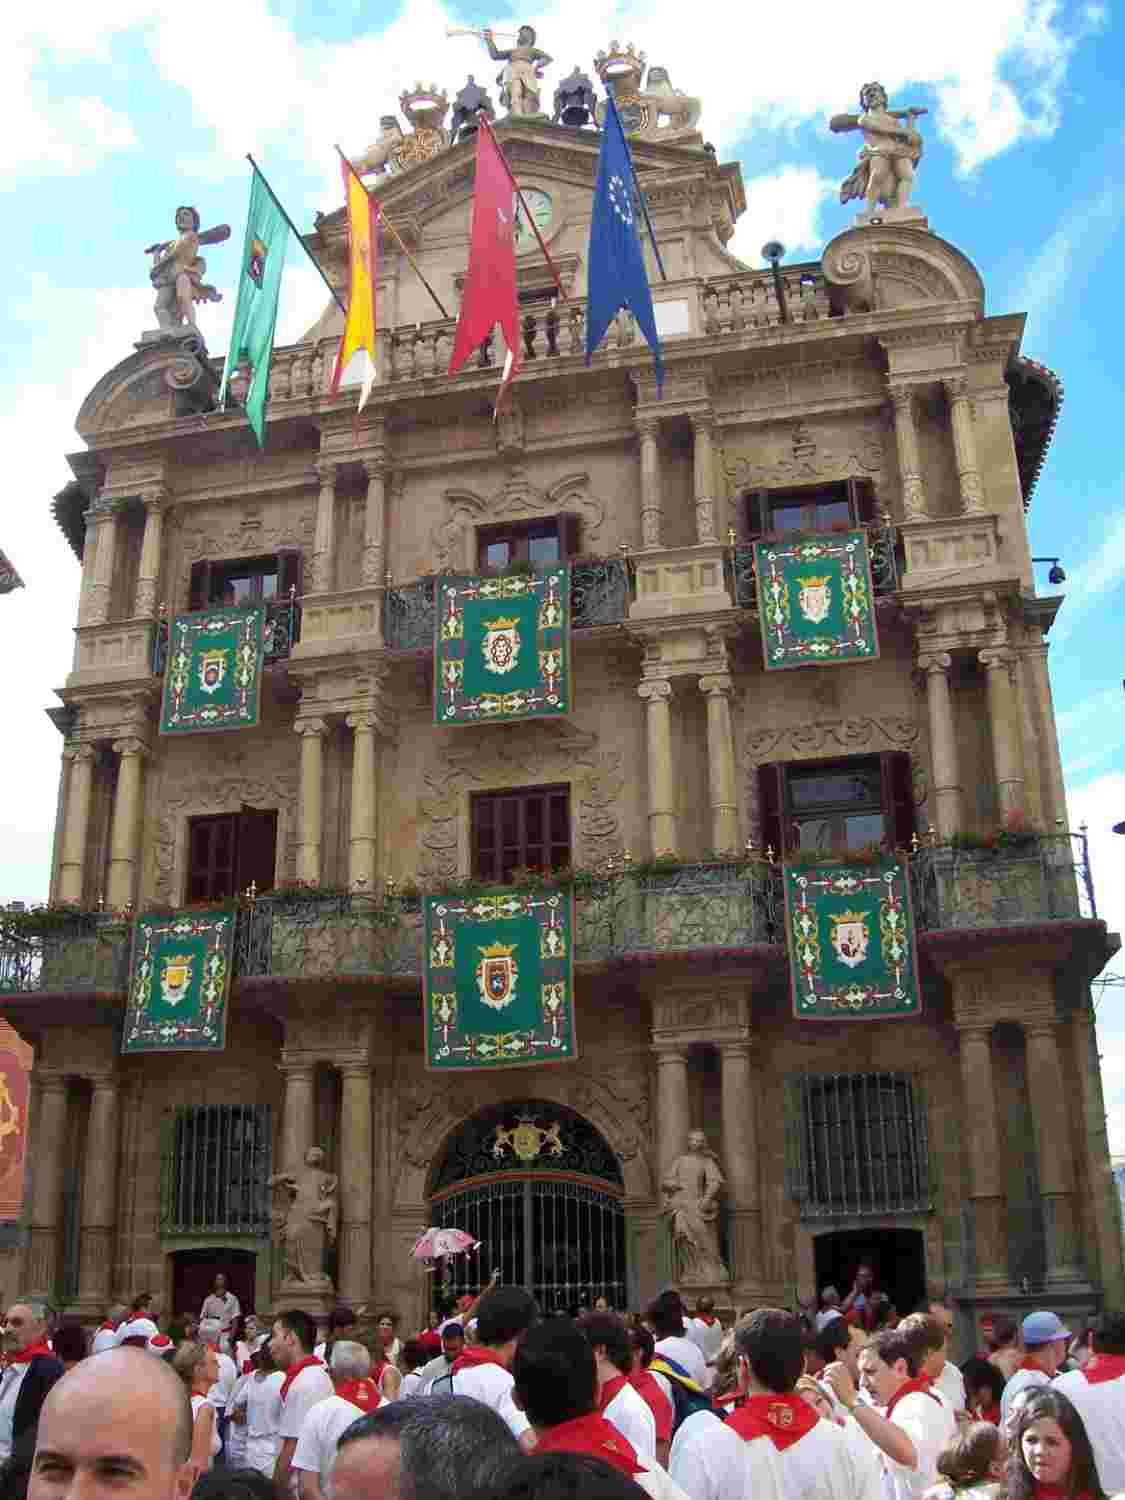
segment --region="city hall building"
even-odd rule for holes
[[[153,1289],[167,1311],[193,1309],[220,1268],[248,1309],[342,1300],[394,1308],[409,1329],[423,1319],[433,1279],[410,1252],[426,1225],[461,1226],[484,1244],[451,1272],[458,1289],[499,1270],[554,1308],[605,1296],[632,1309],[673,1279],[731,1309],[812,1299],[867,1259],[901,1311],[932,1287],[970,1319],[1044,1304],[1073,1315],[1125,1296],[1119,1209],[1109,1161],[1089,986],[1113,950],[1066,807],[1046,658],[1059,596],[1037,592],[1025,521],[1063,399],[1058,377],[1021,351],[1021,312],[991,313],[973,260],[913,208],[863,216],[807,263],[749,267],[726,249],[745,203],[741,171],[708,149],[687,96],[641,90],[638,60],[628,52],[597,69],[638,85],[626,121],[668,279],[651,272],[666,377],[625,314],[587,365],[584,330],[587,247],[600,136],[583,114],[502,116],[493,128],[562,279],[562,297],[522,210],[515,220],[522,367],[495,421],[500,336],[456,376],[446,375],[453,335],[392,236],[379,246],[377,383],[359,418],[355,384],[328,391],[344,318],[334,303],[300,342],[274,351],[263,449],[238,405],[216,406],[224,350],[208,352],[190,329],[120,330],[121,353],[76,414],[82,444],[53,509],[82,575],[72,671],[57,688],[61,763],[50,911],[0,914],[0,1013],[34,1049],[27,1187],[11,1283],[88,1318],[115,1297]],[[448,1070],[426,1066],[424,895],[516,885],[526,870],[573,871],[573,1057]],[[909,1014],[800,1013],[787,945],[783,874],[789,862],[897,848],[910,895],[920,1001]],[[444,725],[435,719],[435,620],[442,577],[528,577],[559,564],[569,575],[571,703],[566,715]],[[448,130],[448,100],[412,92],[366,179],[446,307],[456,313],[465,280],[477,144]],[[770,669],[754,542],[860,532],[866,540],[878,654]],[[125,1015],[137,915],[206,912],[237,904],[221,1047],[128,1050]],[[164,733],[176,617],[217,608],[262,610],[260,697],[255,723],[204,733]],[[312,1146],[324,1149],[339,1225],[316,1279],[296,1286],[278,1238],[276,1174],[298,1169]],[[723,1275],[683,1276],[664,1190],[698,1130],[722,1179],[716,1223]],[[336,287],[347,291],[346,219],[339,208],[305,237]]]

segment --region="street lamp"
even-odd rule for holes
[[[789,319],[785,289],[778,264],[785,254],[785,247],[778,241],[770,241],[763,246],[761,253],[763,258],[770,262],[773,281],[781,322],[788,323]]]
[[[1048,582],[1053,585],[1060,585],[1066,582],[1067,576],[1065,571],[1060,564],[1059,557],[1032,557],[1032,563],[1050,563],[1051,565],[1048,575]]]

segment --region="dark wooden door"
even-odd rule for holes
[[[229,1289],[237,1296],[244,1315],[254,1309],[256,1258],[253,1252],[218,1248],[202,1248],[178,1252],[174,1255],[173,1288],[173,1316],[180,1317],[187,1315],[198,1316],[204,1300],[212,1288],[215,1276],[220,1273],[225,1275]]]

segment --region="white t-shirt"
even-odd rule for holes
[[[399,1400],[417,1394],[422,1394],[424,1384],[420,1372],[414,1371],[403,1376],[400,1386]]]
[[[305,1417],[316,1404],[334,1395],[334,1387],[327,1369],[322,1365],[306,1367],[296,1376],[283,1402],[278,1429],[281,1439],[298,1439]]]
[[[1049,1384],[1049,1377],[1039,1369],[1020,1369],[1016,1370],[1006,1383],[1001,1398],[1001,1426],[1006,1426],[1013,1401],[1019,1392],[1033,1386]]]
[[[955,1412],[967,1410],[967,1398],[964,1380],[960,1369],[947,1358],[940,1375],[933,1383],[934,1388],[942,1394]]]
[[[218,1368],[218,1379],[209,1389],[207,1397],[220,1416],[225,1412],[238,1379],[238,1370],[233,1360],[225,1353],[217,1352]]]
[[[614,1396],[602,1410],[602,1414],[629,1442],[640,1459],[655,1461],[656,1427],[655,1418],[648,1404],[630,1384],[626,1383]]]
[[[256,1374],[249,1378],[245,1391],[247,1410],[246,1435],[246,1464],[272,1477],[280,1447],[279,1426],[282,1408],[280,1393],[284,1378],[283,1372],[275,1371],[260,1379]]]
[[[1125,1490],[1125,1376],[1092,1385],[1080,1369],[1057,1376],[1052,1384],[1071,1400],[1082,1419],[1091,1442],[1101,1487],[1109,1496]]]
[[[686,1320],[687,1337],[699,1347],[707,1364],[713,1364],[718,1356],[724,1335],[723,1325],[717,1318],[711,1323],[706,1322],[701,1318],[695,1317]]]
[[[816,1314],[815,1323],[815,1329],[818,1333],[831,1322],[836,1318],[843,1317],[838,1307],[837,1307],[823,1309]]]
[[[239,1298],[230,1291],[221,1297],[213,1293],[209,1294],[205,1299],[199,1315],[201,1322],[212,1319],[218,1321],[221,1329],[225,1331],[241,1313]]]
[[[633,1476],[634,1482],[654,1500],[689,1500],[688,1495],[655,1460],[637,1454],[637,1461],[643,1471]]]
[[[890,1420],[909,1436],[915,1448],[917,1459],[916,1467],[910,1469],[882,1453],[884,1477],[884,1494],[888,1500],[918,1500],[929,1487],[938,1482],[936,1463],[940,1453],[955,1440],[957,1429],[953,1409],[945,1399],[936,1392],[912,1391],[896,1404]]]
[[[469,1396],[493,1408],[507,1422],[516,1439],[529,1429],[530,1423],[525,1414],[515,1406],[512,1396],[514,1382],[511,1373],[500,1365],[490,1363],[471,1366],[452,1375],[452,1389],[454,1394]]]
[[[843,1417],[842,1431],[852,1457],[856,1479],[856,1500],[882,1500],[884,1485],[881,1452],[860,1426],[857,1420],[837,1403],[837,1409]]]
[[[687,1337],[671,1336],[655,1342],[655,1352],[657,1356],[663,1355],[676,1362],[685,1369],[689,1377],[702,1387],[706,1387],[709,1382],[706,1360],[697,1344]]]
[[[338,1441],[343,1432],[364,1413],[362,1409],[346,1399],[333,1395],[311,1407],[303,1422],[292,1463],[294,1469],[319,1473],[324,1500],[331,1500],[332,1493],[331,1478],[336,1460]]]
[[[212,1425],[210,1445],[210,1455],[212,1463],[222,1447],[218,1427],[218,1418],[212,1407]],[[193,1425],[202,1407],[211,1405],[209,1398],[193,1394],[191,1398]]]
[[[781,1500],[781,1489],[776,1450],[767,1437],[747,1442],[722,1421],[705,1410],[689,1415],[681,1424],[672,1441],[669,1463],[669,1475],[692,1500]]]
[[[860,1493],[860,1475],[853,1452],[843,1428],[821,1418],[805,1435],[782,1450],[775,1449],[780,1477],[782,1500],[856,1500]]]

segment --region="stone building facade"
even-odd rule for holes
[[[146,1286],[180,1311],[219,1266],[261,1311],[282,1295],[265,1178],[320,1143],[340,1177],[341,1232],[330,1268],[342,1296],[422,1318],[428,1284],[409,1249],[428,1222],[483,1224],[487,1255],[552,1303],[598,1293],[635,1307],[672,1274],[659,1183],[697,1126],[723,1168],[724,1306],[811,1297],[866,1256],[904,1307],[928,1286],[948,1292],[965,1317],[1046,1303],[1074,1311],[1125,1295],[1122,1248],[1087,985],[1112,950],[1068,827],[1047,666],[1048,632],[1060,600],[1036,594],[1025,515],[1062,398],[1056,377],[1021,354],[1022,315],[990,315],[972,261],[918,219],[846,229],[810,264],[750,270],[725,249],[744,203],[739,166],[719,163],[692,130],[635,144],[669,279],[653,281],[667,367],[663,393],[626,317],[587,368],[583,356],[584,260],[599,139],[592,131],[509,117],[496,128],[569,292],[560,301],[526,231],[517,256],[527,355],[510,403],[493,422],[497,362],[445,376],[452,336],[392,242],[381,247],[379,382],[357,425],[354,390],[326,393],[341,320],[334,309],[273,363],[267,446],[259,454],[240,413],[212,410],[218,365],[191,339],[144,340],[93,388],[77,419],[84,446],[54,510],[83,567],[74,664],[53,711],[63,753],[52,896],[79,909],[45,935],[35,963],[8,960],[3,1011],[37,1050],[24,1282],[84,1314]],[[424,1069],[416,907],[408,883],[481,873],[485,824],[513,843],[505,868],[540,857],[612,871],[662,918],[623,935],[578,909],[577,1062],[446,1078]],[[854,829],[912,846],[925,1007],[909,1020],[794,1019],[772,875],[750,881],[745,858]],[[434,574],[558,552],[575,558],[574,714],[564,722],[437,729],[431,712]],[[873,540],[882,653],[872,662],[765,673],[747,547],[790,507],[812,524],[863,523]],[[248,890],[241,921],[225,1051],[121,1057],[128,909]],[[279,625],[257,729],[176,739],[157,735],[163,618],[224,596],[268,598]],[[466,262],[475,147],[462,141],[381,178],[381,201],[440,293],[456,306]],[[560,1123],[566,1161],[486,1153],[494,1126]],[[954,834],[987,834],[1015,810],[1040,832],[994,854],[954,847]],[[343,216],[333,213],[308,238],[334,279],[345,278]],[[374,902],[397,911],[391,931],[364,918]]]

